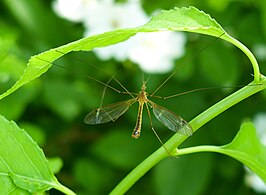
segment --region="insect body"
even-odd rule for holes
[[[159,105],[148,99],[149,94],[145,91],[146,89],[146,85],[147,81],[143,81],[142,85],[141,90],[137,96],[137,97],[127,100],[107,105],[108,106],[103,106],[97,109],[92,111],[88,114],[86,116],[84,120],[86,124],[92,124],[90,125],[105,123],[110,121],[114,121],[122,115],[128,110],[130,106],[136,102],[139,102],[138,115],[135,127],[131,136],[136,139],[140,136],[141,131],[142,117],[144,104],[146,106],[147,110],[149,116],[152,129],[155,133],[152,123],[149,107],[152,108],[154,114],[157,119],[169,129],[175,132],[188,136],[192,135],[193,131],[191,126],[183,119],[179,116],[173,112]]]

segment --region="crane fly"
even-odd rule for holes
[[[87,124],[93,125],[105,123],[112,121],[114,122],[128,110],[130,106],[134,104],[135,102],[139,102],[138,114],[136,124],[132,134],[132,137],[136,139],[140,137],[142,121],[143,110],[144,104],[147,110],[150,121],[151,127],[158,140],[163,144],[153,127],[151,116],[149,109],[149,107],[152,108],[154,114],[157,119],[169,129],[175,132],[188,136],[192,135],[193,131],[192,127],[182,118],[178,115],[171,111],[159,105],[148,99],[148,96],[152,96],[167,82],[176,72],[175,70],[154,92],[150,95],[146,92],[146,83],[148,82],[143,80],[141,90],[135,97],[113,76],[111,79],[114,79],[126,92],[120,91],[113,87],[109,85],[110,80],[106,83],[98,80],[93,77],[86,75],[89,79],[95,80],[94,81],[105,86],[99,108],[92,111],[85,116],[84,122]],[[132,99],[127,100],[118,102],[104,106],[101,106],[103,101],[104,94],[107,87],[119,93],[125,93],[131,95]],[[63,68],[67,70],[72,70],[62,66],[58,65],[56,66]],[[165,99],[172,98],[172,96],[162,98]],[[38,58],[43,61],[47,61],[42,59]],[[179,95],[173,95],[174,97]]]
[[[192,135],[193,131],[191,126],[182,118],[173,112],[159,105],[148,99],[149,94],[146,91],[146,85],[147,81],[143,81],[142,85],[141,90],[137,95],[137,96],[131,99],[115,103],[100,107],[94,110],[87,114],[84,120],[85,123],[92,125],[106,123],[111,121],[115,121],[121,116],[128,110],[130,106],[137,102],[139,102],[137,119],[135,127],[131,136],[136,139],[140,137],[142,121],[143,109],[144,105],[146,106],[151,125],[152,129],[158,138],[158,136],[153,127],[149,107],[152,108],[154,114],[157,119],[169,129],[175,132],[188,136]]]
[[[141,131],[142,120],[143,110],[144,105],[146,107],[150,121],[151,127],[154,133],[163,146],[165,146],[157,134],[153,126],[150,112],[149,108],[153,109],[153,113],[158,120],[169,129],[175,132],[188,136],[192,135],[193,131],[192,127],[182,118],[178,115],[171,111],[159,105],[148,99],[148,97],[158,97],[164,99],[166,99],[178,96],[184,94],[205,89],[205,88],[193,90],[184,93],[172,95],[164,98],[157,96],[153,95],[176,73],[178,68],[170,75],[164,81],[151,95],[146,92],[146,86],[147,80],[145,81],[143,80],[140,92],[133,95],[137,95],[135,97],[114,77],[111,77],[127,92],[123,92],[113,87],[108,84],[111,80],[109,80],[106,84],[88,75],[85,76],[96,82],[105,86],[101,101],[100,107],[92,111],[85,116],[84,122],[87,124],[93,125],[105,123],[112,121],[114,122],[128,110],[130,106],[137,102],[139,103],[137,119],[135,127],[132,133],[132,137],[136,139],[140,137]],[[104,106],[102,106],[103,98],[105,93],[106,87],[107,87],[119,93],[126,93],[132,96],[132,99],[127,100],[118,102]],[[213,41],[199,50],[194,56],[206,49],[208,45],[214,42],[224,34],[223,33]],[[58,65],[57,66],[68,70],[72,70],[62,66]],[[64,54],[66,54],[56,49],[57,52]],[[97,69],[100,69],[96,66],[90,65]],[[46,61],[50,64],[52,62]],[[42,59],[38,58],[41,60],[47,61]],[[82,62],[81,60],[77,59],[77,60]]]
[[[171,111],[159,105],[148,99],[148,96],[152,96],[177,72],[177,68],[171,75],[167,77],[161,85],[150,95],[146,91],[146,83],[148,82],[143,80],[141,90],[136,97],[132,96],[125,87],[121,85],[119,81],[113,77],[117,83],[129,93],[133,98],[131,99],[115,103],[104,106],[100,106],[99,108],[94,110],[87,114],[84,120],[85,123],[92,125],[106,123],[112,121],[114,122],[128,110],[130,106],[137,102],[139,103],[137,119],[135,127],[131,136],[136,139],[140,137],[142,121],[143,108],[145,103],[150,121],[151,127],[153,131],[163,146],[164,146],[162,142],[157,134],[154,129],[149,109],[149,107],[152,108],[154,114],[157,119],[164,125],[169,129],[175,132],[188,136],[192,135],[193,131],[192,127],[182,118],[178,115]],[[179,93],[174,95],[163,98],[164,99],[172,98],[180,95]],[[208,47],[204,46],[198,53],[199,53]],[[213,41],[215,41],[225,33],[223,33]],[[113,88],[107,84],[105,87]],[[193,92],[198,90],[190,90]]]

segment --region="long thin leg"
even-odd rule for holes
[[[170,153],[164,145],[164,144],[155,130],[153,126],[152,120],[149,108],[147,102],[145,102],[145,103],[147,110],[148,115],[150,122],[151,127],[153,132],[161,144],[164,148],[168,154],[168,155],[172,157],[171,153]]]
[[[175,97],[187,94],[199,91],[210,90],[215,89],[228,88],[232,88],[233,86],[223,86],[221,87],[209,87],[199,88],[183,92],[167,96],[163,96],[151,95],[149,96],[152,97],[157,98],[165,100],[165,99],[169,99]],[[241,86],[242,87],[246,85],[241,85]],[[236,87],[240,87],[240,86],[234,86]]]
[[[103,112],[104,112],[105,115],[109,116],[109,118],[113,121],[115,121],[115,119],[109,115],[109,113],[104,110],[103,109],[102,104],[103,106],[103,101],[106,93],[107,87],[108,87],[110,82],[114,79],[116,80],[114,76],[113,76],[105,83],[104,88],[102,94],[99,108],[96,111],[95,116],[95,120],[98,121],[99,121],[100,113]],[[87,116],[89,115],[87,115],[84,120],[86,120]],[[96,122],[97,125],[100,122]],[[130,95],[132,96],[131,93]],[[86,121],[84,122],[87,123]]]
[[[107,84],[108,86],[111,81],[112,81],[113,77],[113,76],[106,82],[106,86],[105,84],[102,94],[100,105],[101,108],[102,106],[104,97],[105,97],[106,90],[107,88]]]
[[[254,86],[259,85],[261,84],[257,84],[253,85],[243,85],[231,86],[227,86],[213,87],[209,87],[199,88],[187,91],[172,95],[166,96],[162,97],[164,96],[150,95],[150,97],[152,97],[157,98],[165,100],[165,99],[169,99],[175,97],[187,94],[199,91],[209,90],[218,89],[236,88],[240,88],[246,86]]]
[[[136,98],[132,95],[132,93],[128,91],[126,87],[123,85],[113,76],[112,78],[127,92],[123,94],[129,94],[132,98]],[[122,93],[123,93],[123,92],[122,91]]]
[[[84,76],[100,84],[104,85],[113,90],[117,92],[118,93],[127,94],[131,96],[133,98],[135,97],[131,94],[135,94],[130,92],[115,78],[115,77],[113,74],[112,79],[113,79],[126,91],[124,92],[119,90],[113,87],[108,84],[110,82],[106,83],[105,83],[93,77],[86,74],[84,74]],[[72,69],[55,63],[56,62],[51,62],[44,59],[38,58],[37,56],[37,59],[41,60],[50,64],[53,64],[57,66],[58,67],[62,68],[66,70],[73,71]],[[108,73],[98,67],[92,64],[89,64],[90,66],[107,74]],[[76,60],[81,62],[85,64],[87,62],[84,62],[84,61],[77,58],[73,58]],[[58,50],[55,50],[55,51],[64,55],[67,53],[64,53]]]
[[[164,85],[165,85],[172,76],[174,76],[183,65],[187,63],[183,63],[179,65],[178,65],[174,71],[163,81],[164,82],[160,84],[158,88],[157,86],[157,90],[156,88],[151,94],[151,96],[154,96],[157,91]],[[217,37],[208,44],[203,47],[197,52],[192,56],[185,61],[187,61],[191,60],[193,58],[203,51],[208,47],[215,42],[225,34],[226,33],[223,33]]]
[[[118,93],[123,93],[123,92],[109,85],[108,85],[101,81],[93,77],[86,74],[84,74],[82,75],[100,84],[104,85],[113,90],[117,92]],[[54,63],[56,62],[51,62],[47,60],[46,60],[36,57],[38,59],[44,62],[46,62],[50,64],[52,64],[56,66],[69,71],[73,71],[73,69],[63,66],[59,64]],[[64,52],[59,52],[62,53]]]
[[[99,118],[100,113],[102,109],[102,106],[106,91],[107,87],[113,78],[112,76],[106,83],[104,86],[104,88],[102,93],[101,102],[100,100],[100,105],[96,112],[95,117],[96,118]],[[99,119],[95,120],[97,121]]]

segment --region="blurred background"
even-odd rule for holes
[[[131,107],[128,112],[115,122],[92,126],[84,124],[84,117],[90,111],[99,107],[104,86],[86,77],[86,74],[106,83],[112,75],[116,74],[116,78],[130,91],[138,92],[141,88],[143,71],[146,79],[151,74],[146,90],[151,93],[177,68],[177,72],[155,95],[166,96],[198,88],[246,85],[253,80],[251,64],[245,55],[235,47],[213,37],[189,33],[179,34],[174,33],[162,40],[157,37],[147,40],[155,44],[154,48],[147,51],[142,46],[143,40],[140,36],[132,48],[127,45],[110,49],[71,53],[56,61],[50,70],[44,75],[20,89],[0,102],[0,113],[10,120],[14,120],[31,135],[44,151],[48,158],[59,157],[63,163],[62,169],[56,176],[60,182],[79,194],[107,194],[134,168],[161,145],[151,130],[147,112],[144,110],[142,133],[138,140],[132,140],[131,135],[137,116],[137,104]],[[143,24],[152,15],[160,10],[192,5],[209,14],[218,21],[227,32],[247,46],[255,55],[259,63],[262,74],[266,72],[265,64],[266,56],[266,2],[262,0],[254,1],[250,0],[236,1],[232,0],[222,1],[207,0],[201,1],[161,1],[157,0],[127,1],[81,1],[2,0],[0,6],[0,92],[5,92],[20,78],[30,56],[71,42],[88,35],[110,30],[115,27],[129,27]],[[257,188],[246,181],[246,172],[242,164],[229,157],[213,153],[203,153],[183,156],[177,159],[166,159],[161,162],[138,181],[127,194],[180,194],[184,195],[211,194],[265,194],[266,192]],[[238,104],[208,123],[180,146],[185,147],[207,144],[220,145],[229,143],[237,133],[240,125],[245,120],[252,120],[266,112],[266,92],[255,95]],[[233,87],[228,89],[223,88],[192,93],[167,100],[151,99],[156,103],[170,109],[188,121],[239,88]],[[131,98],[130,96],[119,94],[108,88],[102,104],[107,104]],[[161,124],[152,116],[155,129],[164,143],[174,134]],[[113,81],[109,85],[123,91],[119,85]],[[51,190],[49,194],[60,194],[56,190]],[[155,50],[156,42],[158,46],[167,45]],[[107,18],[112,18],[114,23],[110,24]],[[125,18],[125,21],[118,21],[118,18]],[[128,10],[119,15],[120,10]],[[155,62],[166,63],[161,65]]]

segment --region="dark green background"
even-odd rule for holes
[[[117,78],[129,91],[136,92],[140,90],[142,73],[137,66],[129,62],[120,63],[113,60],[101,61],[91,52],[78,52],[67,55],[55,63],[67,67],[70,71],[54,66],[42,77],[25,86],[0,102],[0,113],[10,120],[14,120],[22,127],[39,143],[48,158],[57,156],[62,158],[64,165],[61,171],[56,175],[59,181],[79,194],[107,194],[131,170],[161,145],[152,132],[146,111],[144,115],[141,139],[135,140],[131,139],[131,133],[134,127],[137,115],[137,105],[133,106],[127,113],[114,123],[92,126],[84,125],[83,120],[84,116],[91,110],[99,106],[102,91],[104,87],[89,79],[84,75],[90,75],[104,82],[108,80],[112,74],[117,73]],[[4,92],[20,77],[30,56],[81,38],[84,30],[81,24],[75,24],[59,18],[51,11],[51,1],[29,0],[2,0],[0,4],[0,92]],[[201,153],[192,155],[183,156],[177,159],[167,159],[162,161],[135,184],[127,194],[180,194],[184,195],[205,194],[257,194],[244,184],[244,173],[243,165],[229,157],[216,154]],[[178,72],[171,80],[158,91],[157,95],[165,96],[203,87],[235,86],[249,83],[253,79],[251,65],[247,58],[241,51],[225,42],[214,38],[196,34],[186,33],[187,38],[186,53],[182,58],[176,61]],[[231,0],[221,1],[206,0],[202,1],[149,1],[145,0],[143,5],[148,14],[157,9],[167,9],[192,5],[208,13],[220,23],[227,32],[238,39],[252,50],[257,44],[265,44],[266,26],[266,1],[262,0],[254,1],[250,0],[236,1]],[[219,116],[206,125],[185,142],[182,147],[206,144],[222,145],[231,141],[236,134],[242,121],[253,118],[255,114],[266,111],[265,98],[265,93],[260,93],[235,106]],[[229,89],[218,89],[192,93],[165,101],[154,99],[156,103],[170,109],[188,121],[238,88],[234,87]],[[154,127],[164,142],[174,134],[173,133],[153,118]],[[105,104],[131,98],[126,95],[121,95],[108,89],[104,100]],[[152,92],[168,75],[152,75],[147,85],[147,91]],[[265,54],[257,57],[263,74],[265,71]],[[95,65],[105,70],[108,75],[90,66]],[[51,190],[50,194],[58,194],[58,191]],[[112,81],[111,86],[120,87]],[[207,45],[207,49],[200,50]]]

